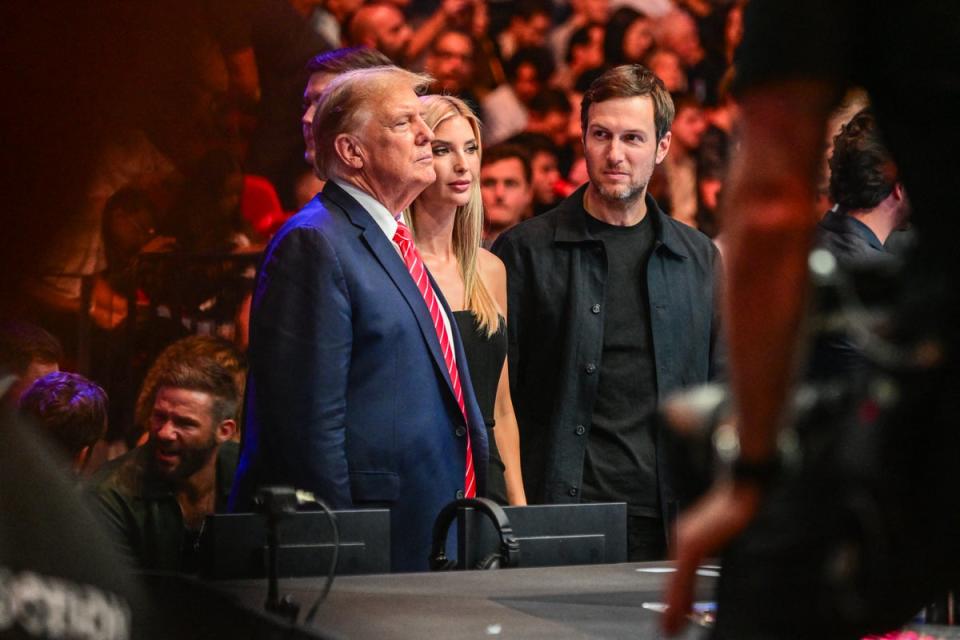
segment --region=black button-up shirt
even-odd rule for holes
[[[581,426],[590,425],[599,376],[586,374],[600,362],[603,344],[602,310],[606,303],[607,263],[603,244],[588,233],[583,198],[586,187],[582,187],[554,210],[523,223],[501,235],[493,250],[505,262],[508,280],[508,327],[511,388],[521,436],[521,461],[526,492],[531,503],[578,501],[587,438],[582,437]],[[645,201],[655,229],[655,243],[647,267],[647,275],[658,400],[679,388],[706,382],[716,375],[719,363],[717,306],[719,255],[713,243],[702,233],[666,216],[648,194]],[[660,502],[666,520],[675,513],[678,505],[665,452],[658,437],[657,458]]]

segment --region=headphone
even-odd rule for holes
[[[458,568],[458,563],[447,558],[445,546],[449,527],[457,517],[460,509],[470,507],[483,514],[494,524],[500,539],[499,550],[484,557],[474,568],[484,570],[519,566],[519,543],[515,537],[507,515],[499,505],[486,498],[466,498],[456,500],[446,505],[439,513],[434,523],[432,543],[429,561],[431,571],[451,570]]]

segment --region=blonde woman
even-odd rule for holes
[[[434,133],[432,147],[437,180],[417,198],[405,215],[422,258],[452,309],[461,334],[476,396],[490,436],[490,454],[488,496],[499,502],[514,505],[526,504],[520,467],[518,428],[509,391],[506,357],[506,271],[500,259],[481,247],[483,215],[479,185],[481,145],[478,119],[463,101],[453,96],[428,95],[421,98],[424,120]]]

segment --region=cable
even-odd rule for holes
[[[328,595],[335,577],[338,560],[340,543],[338,525],[334,514],[322,500],[316,500],[316,505],[317,503],[327,516],[330,523],[333,535],[333,549],[331,562],[323,589],[312,606],[304,619],[304,624],[310,624],[315,616],[319,607],[325,600]]]

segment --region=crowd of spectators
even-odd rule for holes
[[[519,221],[548,212],[587,181],[579,103],[592,80],[620,64],[641,64],[653,70],[671,93],[676,110],[669,156],[654,171],[649,190],[666,214],[714,238],[722,228],[716,217],[737,110],[727,89],[742,28],[743,0],[522,0],[512,3],[489,0],[207,0],[196,3],[113,5],[107,13],[120,38],[87,61],[90,75],[101,64],[102,109],[77,160],[83,167],[69,185],[74,209],[44,235],[44,250],[25,268],[23,305],[7,314],[33,321],[4,324],[4,364],[21,378],[5,397],[46,426],[64,446],[76,472],[88,475],[112,458],[159,446],[155,401],[164,376],[183,363],[215,363],[237,382],[228,411],[204,417],[214,422],[239,421],[235,405],[243,393],[245,324],[254,265],[260,250],[283,221],[316,195],[324,183],[314,173],[310,125],[318,96],[332,77],[348,68],[392,63],[433,77],[431,92],[460,96],[482,120],[483,151],[480,184],[485,214],[484,247]],[[226,427],[202,443],[208,473],[222,444],[236,437],[238,430]],[[327,53],[343,47],[357,47],[348,67]],[[214,383],[200,381],[186,389],[204,394],[223,394]],[[56,373],[58,364],[86,375]],[[105,64],[115,56],[125,64]]]
[[[0,419],[19,414],[33,434],[0,426],[0,435],[30,450],[34,436],[47,442],[54,459],[83,487],[127,559],[150,569],[194,571],[204,516],[224,508],[237,460],[246,372],[247,327],[255,263],[274,232],[325,184],[315,170],[312,119],[325,84],[346,70],[392,63],[431,76],[430,92],[460,96],[481,120],[482,155],[479,184],[484,209],[483,246],[489,248],[516,224],[552,210],[588,181],[580,101],[595,79],[620,64],[640,64],[650,69],[669,91],[675,109],[668,154],[653,170],[648,192],[666,215],[713,238],[721,249],[723,221],[717,215],[737,126],[737,104],[730,91],[746,0],[179,0],[137,3],[110,0],[64,6],[53,20],[47,8],[1,16],[7,65],[24,71],[4,127],[6,215],[0,289]],[[824,157],[819,244],[842,256],[863,253],[888,261],[911,207],[862,99],[854,95],[828,127],[829,144]],[[811,358],[811,375],[828,378],[862,365],[858,348],[843,336],[828,336]],[[24,484],[29,467],[12,446],[6,450],[8,476]],[[46,46],[55,54],[18,54]],[[583,306],[596,316],[601,306]]]
[[[433,76],[432,92],[461,96],[481,118],[484,156],[485,244],[489,247],[498,234],[525,218],[547,211],[585,181],[579,103],[584,90],[604,70],[623,63],[642,63],[656,72],[673,93],[678,109],[672,151],[655,175],[650,189],[666,213],[713,236],[719,229],[713,214],[722,182],[732,118],[723,80],[740,34],[741,1],[600,0],[495,2],[490,0],[320,0],[208,0],[198,3],[148,3],[135,7],[116,4],[94,18],[78,6],[76,20],[107,20],[96,28],[122,34],[107,47],[90,47],[78,64],[88,76],[98,72],[96,136],[85,150],[71,211],[45,236],[43,253],[26,270],[27,303],[14,314],[45,328],[61,340],[66,363],[101,383],[111,397],[109,440],[119,441],[132,423],[138,386],[153,358],[171,341],[192,334],[220,335],[245,349],[247,307],[256,257],[274,230],[321,189],[302,135],[323,84],[341,70],[322,55],[339,47],[362,47],[369,64],[392,63]]]

